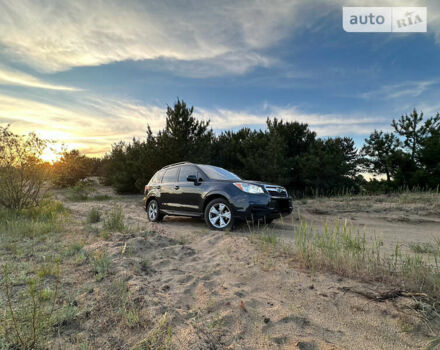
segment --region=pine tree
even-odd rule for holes
[[[184,101],[178,99],[173,108],[169,107],[167,109],[166,126],[164,130],[157,135],[157,142],[167,150],[170,163],[186,160],[197,162],[209,162],[211,145],[213,134],[212,129],[209,128],[210,121],[199,121],[193,115],[194,107],[188,108]]]
[[[369,137],[368,139],[365,139],[365,144],[362,149],[362,154],[366,156],[366,161],[367,169],[377,174],[385,174],[389,183],[391,179],[393,156],[400,145],[399,139],[393,134],[375,130]]]
[[[419,114],[415,108],[410,115],[402,115],[399,120],[393,120],[392,125],[397,133],[404,138],[403,142],[405,147],[406,147],[410,150],[411,160],[416,161],[418,149],[419,149],[424,139],[429,136],[431,132],[439,127],[440,123],[440,115],[438,114],[434,117],[432,117],[423,122],[423,111]]]

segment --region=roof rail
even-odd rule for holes
[[[179,162],[171,164],[168,165],[163,167],[162,169],[165,169],[173,166],[187,164],[193,164],[193,163],[186,161],[181,161],[183,162]]]

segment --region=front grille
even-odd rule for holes
[[[288,197],[288,193],[287,192],[283,187],[279,186],[266,185],[264,186],[267,192],[273,197],[279,197],[283,198]]]
[[[279,210],[282,212],[286,212],[290,210],[290,204],[289,200],[285,199],[280,199],[278,202]]]
[[[273,199],[272,199],[269,205],[270,210],[271,209],[282,213],[289,212],[291,211],[291,203],[289,199],[287,198],[275,198]]]

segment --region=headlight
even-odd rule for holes
[[[260,186],[252,184],[239,182],[233,183],[235,186],[244,192],[249,193],[256,194],[260,194],[264,193],[263,189]]]

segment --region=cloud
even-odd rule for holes
[[[24,134],[34,130],[42,137],[64,143],[71,148],[77,148],[90,154],[103,154],[111,149],[111,144],[121,141],[129,141],[134,137],[143,137],[148,123],[152,126],[153,130],[158,130],[165,125],[165,109],[154,106],[141,106],[128,101],[119,101],[108,98],[81,96],[82,103],[75,103],[65,108],[26,99],[0,94],[0,124],[11,124],[11,128],[16,132]]]
[[[34,130],[43,137],[63,143],[72,148],[77,148],[86,153],[100,155],[111,150],[111,145],[122,140],[128,142],[134,137],[144,139],[147,123],[152,128],[153,132],[157,132],[165,127],[166,106],[144,105],[136,101],[119,100],[114,98],[98,96],[87,93],[78,93],[64,106],[56,105],[4,94],[0,94],[0,124],[10,124],[13,131],[20,133],[27,133]],[[351,115],[325,115],[306,113],[302,112],[295,107],[284,107],[269,105],[265,105],[258,114],[246,111],[223,109],[207,109],[199,108],[195,110],[195,116],[202,120],[211,120],[211,126],[217,131],[246,127],[264,130],[267,117],[275,116],[286,121],[296,121],[309,124],[310,128],[322,137],[344,135],[366,135],[379,124],[385,121],[380,118],[374,118]]]
[[[161,61],[163,68],[172,70],[179,74],[192,75],[196,77],[225,74],[242,74],[255,67],[266,67],[277,61],[269,49],[294,33],[297,28],[326,30],[320,23],[321,17],[333,13],[339,13],[342,6],[426,6],[426,0],[331,0],[319,0],[308,2],[301,0],[230,0],[216,1],[212,0],[164,1],[119,0],[96,1],[79,0],[68,2],[64,1],[2,0],[0,4],[2,19],[0,23],[0,44],[5,57],[22,62],[44,72],[54,72],[82,66],[93,66],[129,60]],[[433,31],[437,41],[440,44],[440,4],[430,2],[429,7],[429,31]]]
[[[3,15],[0,24],[0,42],[7,56],[21,61],[45,72],[61,71],[80,66],[91,66],[127,60],[149,60],[166,59],[177,62],[200,61],[209,63],[208,67],[220,67],[224,72],[240,73],[259,65],[266,65],[269,59],[258,51],[275,44],[286,37],[295,22],[299,0],[265,0],[256,2],[244,0],[210,1],[163,2],[159,1],[90,1],[82,0],[67,2],[20,0],[5,0],[0,3],[0,11]]]
[[[0,4],[1,19],[0,24],[0,43],[3,55],[11,60],[17,60],[44,72],[64,71],[74,67],[99,65],[129,60],[140,60],[152,63],[159,62],[162,69],[168,69],[180,75],[199,77],[214,76],[225,74],[242,74],[256,67],[267,67],[278,62],[276,57],[269,50],[284,39],[292,36],[298,28],[310,30],[325,30],[320,20],[331,13],[339,13],[342,6],[426,6],[426,0],[408,0],[403,2],[396,0],[319,0],[308,2],[301,0],[230,0],[216,1],[212,0],[164,1],[119,0],[96,1],[79,0],[68,2],[64,1],[2,0]],[[440,44],[440,4],[429,3],[429,28]]]
[[[429,81],[409,81],[396,84],[387,85],[383,86],[378,89],[360,94],[359,97],[367,100],[374,99],[380,99],[384,100],[397,99],[407,97],[417,97],[434,85],[438,84],[438,81],[433,80]]]
[[[61,85],[53,84],[45,82],[31,75],[20,72],[16,70],[12,70],[4,66],[0,66],[0,84],[9,85],[15,85],[35,88],[39,88],[52,90],[73,91],[79,91],[80,89],[75,88]]]
[[[215,129],[222,130],[233,129],[242,127],[261,128],[265,128],[266,121],[268,117],[276,117],[291,122],[295,121],[308,124],[310,128],[322,137],[337,136],[365,135],[371,132],[377,124],[382,124],[387,122],[386,118],[377,117],[373,118],[355,114],[349,115],[318,114],[302,112],[295,107],[284,107],[267,105],[263,107],[264,113],[254,113],[246,111],[239,111],[223,109],[212,110],[202,109],[196,109],[195,112],[198,118],[204,120],[211,120],[211,126]]]

